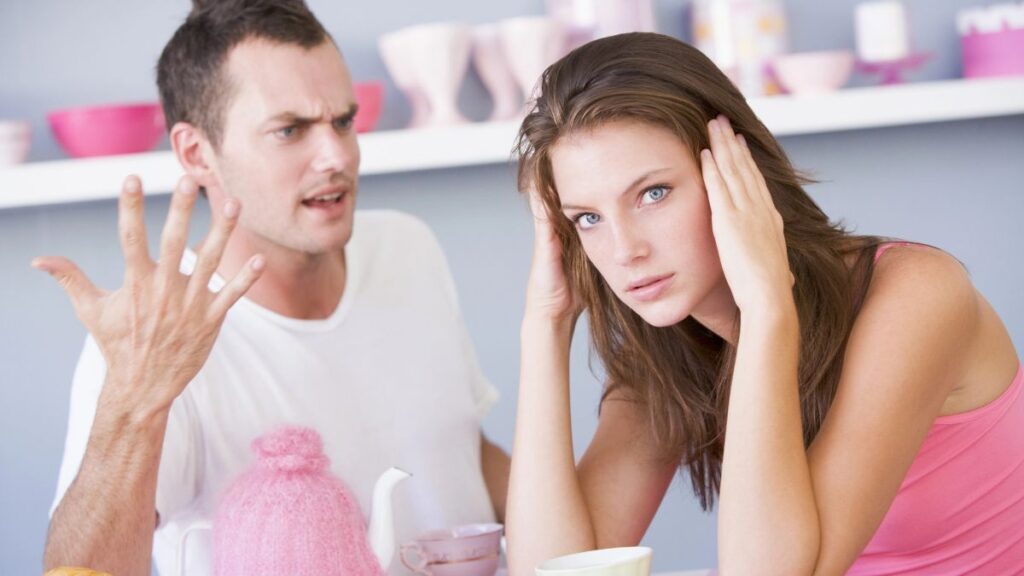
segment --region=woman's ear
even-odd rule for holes
[[[216,185],[215,159],[209,142],[204,132],[192,124],[185,122],[177,122],[170,131],[170,143],[179,163],[187,174],[193,177],[199,185],[201,190],[205,190],[210,187]]]

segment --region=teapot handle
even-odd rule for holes
[[[177,569],[175,573],[179,576],[185,576],[186,546],[188,537],[195,531],[200,531],[207,530],[212,531],[212,522],[205,520],[199,520],[190,524],[183,530],[179,536],[177,555]]]
[[[403,564],[409,569],[418,574],[426,576],[432,576],[432,573],[426,570],[428,560],[423,550],[417,542],[411,542],[401,545],[400,550],[400,558]],[[411,556],[414,555],[418,557],[418,561],[413,562],[407,555]]]

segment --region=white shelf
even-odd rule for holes
[[[844,90],[827,94],[804,97],[783,96],[751,99],[749,104],[775,136],[784,136],[977,118],[1024,114],[1024,77],[976,80],[957,80]],[[75,202],[116,197],[125,176],[132,173],[139,174],[148,193],[165,193],[172,189],[182,171],[171,152],[151,152],[133,155],[32,163],[0,169],[0,209],[6,208]],[[361,176],[508,162],[513,159],[512,152],[518,121],[495,123],[478,123],[444,128],[387,131],[359,135],[362,157]]]

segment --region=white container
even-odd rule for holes
[[[9,121],[0,121],[0,166],[19,164],[26,160],[31,146],[31,124],[26,121]]]
[[[770,71],[770,62],[788,51],[788,40],[784,8],[781,0],[695,0],[691,6],[691,20],[693,31],[694,44],[722,69],[746,96],[756,96],[777,94],[781,91]]]
[[[863,62],[889,62],[903,59],[910,56],[910,46],[909,29],[905,5],[900,0],[877,0],[858,4],[855,10],[855,32],[857,56]]]

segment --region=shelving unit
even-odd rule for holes
[[[1024,114],[1024,77],[957,80],[852,89],[808,97],[782,96],[750,99],[751,107],[777,137],[977,118]],[[182,173],[172,153],[165,151],[121,156],[32,163],[0,169],[0,209],[76,202],[116,197],[125,176],[132,173],[139,174],[148,193],[168,193]],[[443,128],[386,131],[360,135],[362,165],[359,173],[363,176],[509,162],[513,160],[512,150],[518,121],[495,123],[479,123]]]

